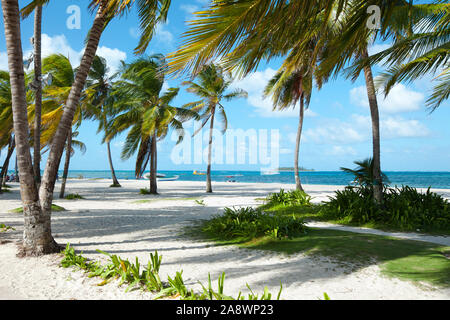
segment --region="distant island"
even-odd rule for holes
[[[295,171],[294,168],[290,167],[282,167],[278,168],[278,171],[283,172],[293,172]],[[313,169],[308,169],[303,167],[299,167],[299,171],[303,171],[312,172],[316,170]]]

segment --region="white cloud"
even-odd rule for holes
[[[348,146],[344,146],[336,145],[329,149],[327,148],[325,152],[327,155],[334,156],[340,156],[349,155],[354,156],[357,154],[356,150],[352,147]]]
[[[354,114],[349,122],[344,122],[337,119],[332,119],[324,122],[318,127],[306,130],[304,136],[304,141],[320,144],[345,145],[370,141],[372,134],[371,130],[372,126],[370,116],[366,116]],[[389,116],[380,119],[380,131],[381,139],[413,138],[430,136],[430,130],[418,120],[410,119],[405,119],[401,117],[396,117]]]
[[[397,84],[392,89],[387,97],[385,98],[383,93],[378,93],[377,97],[380,113],[399,113],[403,112],[416,111],[422,108],[424,101],[424,94],[407,88],[407,87],[402,84]],[[366,88],[365,86],[360,86],[350,90],[350,100],[352,104],[363,107],[369,108],[369,105]]]
[[[7,52],[0,52],[0,70],[4,70],[5,71],[9,70],[8,61],[8,59]]]

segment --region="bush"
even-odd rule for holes
[[[266,199],[267,204],[272,205],[276,205],[280,204],[285,205],[311,205],[311,197],[303,191],[298,190],[286,191],[284,189],[280,189],[280,192],[270,194]]]
[[[289,238],[295,235],[305,233],[306,229],[303,220],[297,219],[293,217],[277,215],[272,213],[267,213],[258,208],[245,207],[237,209],[225,208],[223,214],[215,216],[210,220],[204,223],[202,230],[207,233],[225,239],[241,238],[250,239],[268,235],[276,239]]]
[[[431,230],[445,230],[450,228],[450,202],[439,195],[432,192],[428,189],[426,193],[420,193],[414,188],[405,186],[401,188],[385,188],[383,203],[380,205],[375,202],[373,198],[373,194],[370,188],[360,187],[347,187],[342,191],[336,191],[335,196],[329,198],[331,199],[322,206],[320,213],[326,217],[353,223],[362,224],[370,222],[375,222],[406,230],[414,230],[418,229]]]

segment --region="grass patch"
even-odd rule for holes
[[[55,204],[52,204],[51,211],[53,212],[66,211],[66,209],[62,207]],[[9,210],[9,212],[14,213],[23,213],[23,208],[21,207],[15,209]]]
[[[64,199],[68,200],[72,200],[85,199],[84,197],[78,194],[69,194],[65,196]]]

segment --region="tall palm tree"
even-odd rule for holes
[[[96,13],[93,23],[86,41],[85,50],[62,117],[54,138],[39,190],[34,180],[28,137],[29,131],[27,125],[28,121],[26,112],[25,79],[23,72],[23,52],[21,43],[20,22],[20,16],[18,0],[1,0],[2,7],[6,42],[13,100],[14,129],[19,170],[21,176],[20,181],[25,223],[24,228],[23,255],[29,255],[44,254],[59,251],[59,247],[54,240],[51,233],[51,207],[53,192],[60,161],[64,148],[66,139],[74,117],[80,98],[83,89],[102,34],[109,22],[114,18],[130,10],[134,2],[127,0],[91,0],[90,6]],[[158,23],[166,21],[170,0],[137,1],[138,13],[141,23],[142,35],[137,50],[143,52],[153,36],[155,27]],[[39,0],[32,1],[33,6],[42,4]]]
[[[308,70],[309,66],[305,65],[302,69],[298,69],[287,77],[283,77],[283,71],[279,71],[269,82],[264,91],[265,96],[272,95],[273,99],[274,109],[278,108],[281,110],[288,108],[290,106],[294,107],[299,101],[299,122],[297,130],[295,150],[294,161],[294,173],[297,190],[304,191],[299,174],[299,151],[304,118],[305,105],[308,106],[310,101],[312,89],[312,70]]]
[[[33,169],[36,182],[39,184],[41,179],[40,164],[41,158],[40,149],[41,151],[40,142],[41,116],[42,104],[42,74],[41,49],[42,45],[41,41],[42,35],[42,17],[43,5],[47,4],[50,0],[34,0],[34,1],[22,9],[21,13],[24,18],[30,15],[34,8],[35,15],[34,18],[34,25],[33,48],[34,50],[32,60],[34,63],[34,75],[33,88],[35,91],[35,102],[33,144]]]
[[[89,102],[92,106],[88,112],[94,118],[99,122],[98,132],[104,131],[106,137],[106,132],[109,119],[113,116],[116,109],[114,106],[114,98],[111,94],[113,89],[113,81],[117,74],[110,76],[109,74],[109,69],[107,65],[106,59],[96,56],[93,61],[86,85],[87,89],[86,91]],[[103,139],[107,146],[107,152],[110,169],[114,187],[120,187],[120,184],[116,176],[112,160],[111,153],[110,140]]]
[[[193,93],[201,98],[201,100],[185,105],[187,107],[201,114],[200,117],[203,121],[199,129],[194,134],[196,134],[210,121],[208,149],[208,160],[206,176],[206,193],[212,193],[211,172],[212,148],[213,133],[216,110],[221,118],[223,127],[222,132],[226,132],[228,124],[224,106],[222,104],[222,100],[229,101],[235,98],[247,97],[247,92],[238,88],[229,93],[225,93],[232,83],[231,74],[225,73],[220,66],[213,64],[208,64],[198,75],[198,84],[192,81],[186,81],[182,84],[188,86],[186,91]]]
[[[116,98],[115,105],[119,113],[111,122],[106,139],[111,139],[120,133],[129,130],[121,155],[122,159],[129,159],[137,150],[137,154],[135,173],[136,177],[141,177],[150,160],[150,194],[157,194],[156,176],[157,168],[157,141],[163,139],[167,134],[170,127],[178,132],[180,142],[183,136],[182,122],[190,118],[197,118],[196,113],[186,109],[174,107],[170,105],[179,92],[179,88],[170,88],[164,93],[160,93],[164,83],[164,71],[165,61],[161,55],[141,58],[130,64],[122,66],[122,80],[117,82],[113,94]]]

